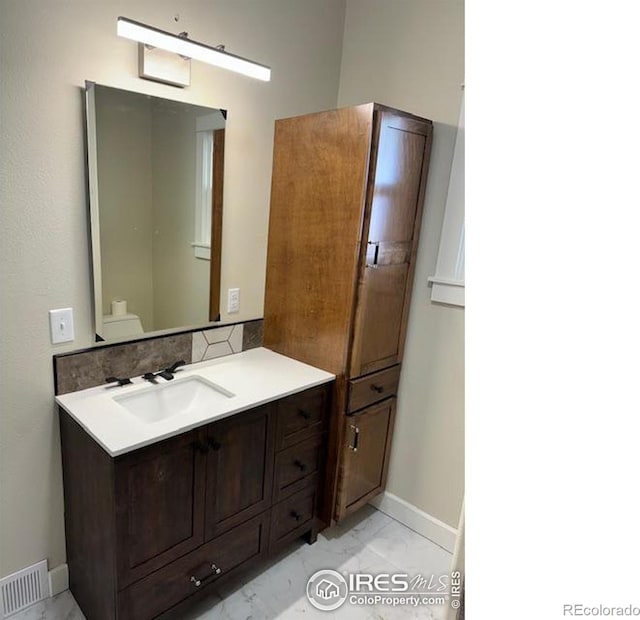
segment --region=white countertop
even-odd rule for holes
[[[162,378],[158,377],[158,385],[153,385],[140,378],[132,378],[133,384],[124,386],[100,386],[58,396],[54,399],[66,411],[113,457],[179,434],[202,425],[327,382],[335,378],[332,374],[273,352],[263,347],[248,351],[182,367],[176,373],[171,383],[195,376],[199,376],[220,386],[235,395],[220,402],[219,406],[205,414],[183,413],[157,422],[147,423],[141,421],[114,400],[114,396],[132,394],[144,390],[152,390],[167,382]]]

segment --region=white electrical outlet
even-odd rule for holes
[[[228,290],[228,304],[227,311],[229,314],[234,313],[238,313],[240,305],[240,288],[232,288]]]
[[[52,344],[56,344],[73,341],[74,337],[73,308],[65,308],[63,309],[50,310],[49,312],[51,339]]]

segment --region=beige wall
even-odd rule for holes
[[[434,273],[462,95],[460,86],[464,81],[464,6],[461,0],[348,0],[339,95],[339,106],[373,100],[430,118],[436,123],[425,214],[421,237],[398,405],[397,418],[387,490],[452,527],[457,527],[464,486],[464,310],[431,303],[427,278]]]
[[[0,379],[0,576],[47,557],[51,568],[65,561],[61,467],[57,419],[53,405],[52,354],[91,345],[93,336],[88,237],[82,86],[86,80],[216,108],[228,108],[223,263],[223,288],[236,285],[242,289],[242,312],[238,319],[262,315],[273,127],[273,119],[334,107],[338,88],[344,14],[344,0],[219,0],[207,3],[194,0],[95,1],[77,0],[0,0],[0,284],[0,343],[3,366]],[[195,40],[226,44],[229,50],[273,66],[273,81],[263,83],[193,62],[191,88],[181,90],[137,79],[137,45],[116,37],[116,17],[121,14],[172,31],[186,29]],[[49,343],[48,309],[73,306],[77,339],[72,344],[54,347]],[[172,18],[177,12],[182,16],[178,28]]]

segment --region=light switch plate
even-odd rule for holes
[[[60,309],[50,310],[49,312],[51,339],[52,344],[56,344],[73,341],[74,337],[73,308],[64,308]]]

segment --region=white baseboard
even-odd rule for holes
[[[369,502],[374,507],[452,553],[455,549],[457,530],[452,527],[395,495],[386,491]]]
[[[65,563],[56,567],[48,572],[51,596],[53,597],[69,588],[69,580],[68,565]]]

